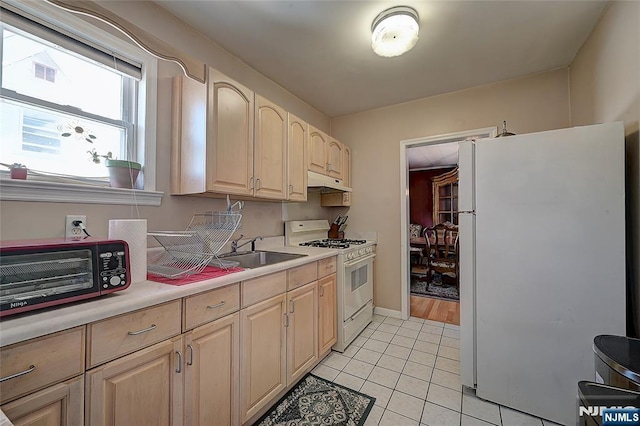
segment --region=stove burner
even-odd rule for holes
[[[358,245],[366,243],[366,240],[335,239],[324,239],[322,240],[316,240],[300,243],[301,246],[306,246],[326,248],[345,249],[350,247],[350,245]]]

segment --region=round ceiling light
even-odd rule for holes
[[[384,57],[393,57],[398,56],[412,49],[417,44],[419,28],[417,12],[413,8],[405,6],[398,6],[386,10],[379,14],[372,23],[372,47],[375,53]]]

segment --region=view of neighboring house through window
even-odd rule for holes
[[[56,72],[55,68],[51,68],[39,63],[34,63],[35,73],[35,77],[38,78],[43,79],[50,82],[55,82],[55,78]]]
[[[42,30],[40,23],[37,31],[31,31],[29,26],[9,25],[2,21],[2,45],[0,49],[2,57],[0,111],[0,125],[3,129],[0,147],[0,164],[22,163],[30,169],[43,173],[71,175],[83,178],[99,178],[108,176],[103,160],[99,165],[93,162],[90,152],[94,150],[102,156],[111,151],[113,158],[135,160],[135,126],[137,90],[137,79],[124,72],[118,72],[118,59],[91,46],[50,29]],[[55,37],[64,39],[72,48],[62,47]],[[103,57],[101,62],[90,56]],[[53,38],[45,37],[50,33]]]

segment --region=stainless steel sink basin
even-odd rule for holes
[[[245,268],[249,268],[251,269],[274,264],[302,257],[308,256],[304,254],[297,254],[266,251],[252,251],[254,252],[230,253],[219,256],[220,260],[238,262],[240,267]]]

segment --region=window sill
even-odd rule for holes
[[[5,201],[59,202],[64,203],[107,204],[153,206],[160,206],[163,192],[116,188],[100,186],[29,180],[0,179],[0,200]]]

